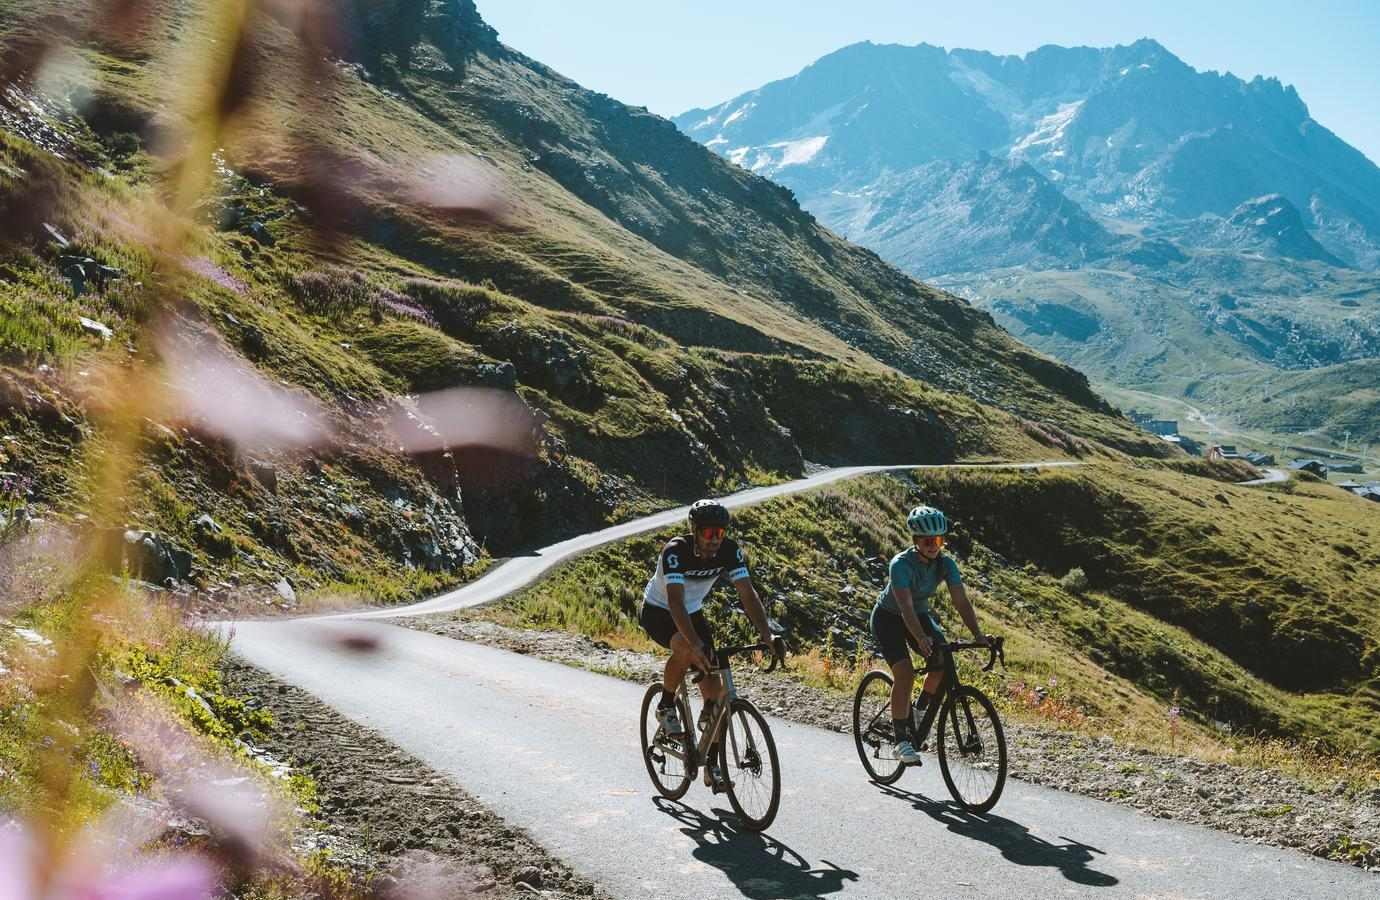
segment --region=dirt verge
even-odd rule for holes
[[[228,692],[271,712],[275,725],[256,745],[315,780],[320,812],[311,818],[295,842],[300,852],[328,851],[330,859],[361,878],[387,879],[404,857],[426,854],[437,864],[460,868],[466,873],[467,894],[485,897],[609,898],[592,881],[579,875],[532,840],[524,831],[510,826],[447,777],[437,773],[370,730],[347,719],[311,695],[236,660],[228,659],[222,669]]]

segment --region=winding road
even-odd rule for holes
[[[487,602],[521,586],[564,559],[608,541],[673,523],[685,513],[676,509],[513,559],[467,587],[414,606],[315,619],[244,622],[233,625],[233,651],[246,661],[311,692],[342,713],[443,773],[617,897],[881,898],[934,897],[1349,898],[1376,895],[1380,880],[1359,870],[1285,850],[1249,844],[1212,830],[1149,818],[1129,809],[1021,783],[1016,771],[993,815],[969,816],[950,807],[933,758],[889,789],[866,782],[849,736],[771,719],[781,754],[784,784],[781,813],[767,835],[738,832],[725,801],[696,786],[682,803],[656,797],[641,762],[636,723],[642,687],[580,670],[370,620],[442,611]],[[897,466],[832,470],[804,480],[734,495],[731,506],[750,503]]]

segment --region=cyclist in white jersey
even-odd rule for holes
[[[652,640],[671,651],[663,673],[663,694],[656,713],[665,732],[671,736],[685,735],[686,723],[681,723],[674,698],[690,665],[705,672],[713,671],[713,634],[701,607],[710,590],[725,576],[735,587],[742,605],[764,644],[772,644],[767,614],[751,582],[745,555],[734,539],[725,536],[731,519],[728,509],[716,501],[705,499],[692,504],[688,515],[691,532],[669,540],[659,556],[656,570],[646,586],[639,621]],[[723,695],[722,682],[716,675],[702,679],[698,686],[705,702],[701,722],[712,721],[714,703]],[[705,769],[706,783],[718,790],[725,784],[713,761]],[[710,747],[709,760],[718,759]]]

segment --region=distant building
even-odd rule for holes
[[[1290,469],[1298,471],[1306,471],[1325,479],[1328,476],[1329,468],[1327,464],[1317,459],[1296,459],[1289,464]]]
[[[1244,458],[1238,451],[1235,445],[1214,445],[1209,449],[1207,457],[1210,460],[1239,460]]]
[[[1245,459],[1253,465],[1260,467],[1274,465],[1276,460],[1272,454],[1267,454],[1255,451],[1246,453]]]
[[[1364,468],[1360,462],[1346,462],[1334,461],[1331,465],[1331,471],[1335,472],[1351,474],[1360,474],[1364,472]]]

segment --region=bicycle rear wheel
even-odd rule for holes
[[[641,705],[640,730],[643,759],[652,782],[662,796],[674,800],[683,796],[688,790],[693,774],[687,762],[689,754],[689,742],[693,740],[693,728],[688,709],[682,698],[677,698],[682,722],[688,733],[680,738],[670,738],[663,733],[655,712],[663,690],[662,684],[654,683],[647,689]]]
[[[969,685],[963,685],[950,693],[940,713],[937,734],[939,764],[945,783],[956,802],[970,812],[981,813],[991,810],[1001,795],[1007,775],[1007,749],[1002,726],[993,704],[981,691]]]
[[[778,754],[768,724],[760,712],[747,699],[734,700],[719,746],[721,771],[733,783],[728,793],[732,807],[748,830],[759,831],[768,827],[774,819],[779,807],[781,788]]]
[[[891,726],[891,676],[879,669],[867,673],[853,696],[853,743],[858,749],[858,756],[867,772],[867,777],[880,784],[895,784],[905,770],[905,764],[896,758],[896,735]]]

